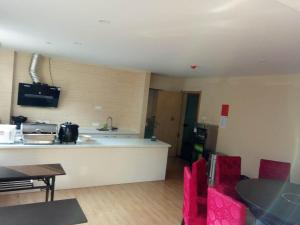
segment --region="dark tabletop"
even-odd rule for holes
[[[68,199],[64,200],[49,202],[37,203],[22,205],[4,207],[0,207],[0,224],[3,225],[69,225],[85,223],[88,222],[77,200],[75,199]]]
[[[47,177],[62,175],[66,174],[64,170],[60,164],[42,164],[38,165],[31,165],[9,166],[1,166],[0,169],[0,182],[11,181],[29,179],[37,179]]]
[[[280,220],[285,223],[292,224],[300,224],[300,185],[295,184],[286,182],[272,180],[260,179],[251,179],[245,180],[239,182],[236,188],[237,191],[242,200],[251,208],[257,209],[276,219]]]

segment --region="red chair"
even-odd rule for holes
[[[206,208],[206,204],[205,206],[201,205],[202,204],[198,202],[195,189],[196,185],[193,179],[192,180],[192,175],[189,168],[185,166],[184,171],[184,191],[183,212],[183,224],[188,225],[206,225],[206,210],[202,210],[204,206]]]
[[[261,179],[271,179],[283,181],[288,181],[289,179],[291,164],[289,163],[284,162],[262,159],[260,160],[259,177]]]
[[[230,197],[223,194],[223,193],[219,192],[214,188],[210,187],[209,189],[208,187],[208,208],[207,221],[207,225],[217,225],[215,224],[224,225],[245,225],[246,223],[246,209],[245,205],[237,201]]]
[[[198,160],[192,164],[192,179],[195,181],[196,185],[196,189],[195,187],[197,197],[202,199],[205,198],[205,201],[206,203],[207,195],[208,182],[207,171],[206,162],[204,158]]]
[[[224,156],[218,155],[216,161],[215,183],[215,188],[219,191],[236,199],[240,198],[236,192],[235,188],[237,184],[240,180],[241,172],[241,157],[235,156]]]

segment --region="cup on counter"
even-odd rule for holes
[[[93,140],[92,137],[93,136],[87,135],[79,135],[79,139],[83,142],[89,142]]]
[[[156,141],[157,140],[156,136],[153,135],[151,138],[151,141]]]

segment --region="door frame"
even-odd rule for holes
[[[182,106],[181,113],[181,117],[179,131],[179,136],[177,146],[178,146],[177,151],[177,156],[180,156],[181,154],[182,143],[183,133],[184,127],[183,127],[185,119],[186,106],[187,102],[187,98],[188,94],[197,94],[199,95],[198,104],[196,115],[197,115],[196,120],[198,122],[200,121],[199,116],[200,109],[201,103],[201,99],[202,91],[182,91],[183,95]]]

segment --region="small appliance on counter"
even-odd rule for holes
[[[21,125],[21,129],[23,136],[23,143],[26,144],[50,144],[54,144],[56,138],[57,130],[57,126],[56,124],[36,123],[22,123]]]
[[[21,124],[26,122],[27,121],[27,117],[21,116],[12,116],[11,118],[12,124],[13,124],[17,126],[16,128],[19,130],[21,126]]]
[[[14,143],[15,139],[16,131],[16,125],[0,125],[0,143],[3,144],[10,144]]]
[[[67,122],[62,124],[61,123],[59,131],[59,135],[58,135],[60,143],[69,143],[74,142],[76,144],[78,137],[79,134],[78,131],[79,126],[76,124],[72,124],[71,122]]]

